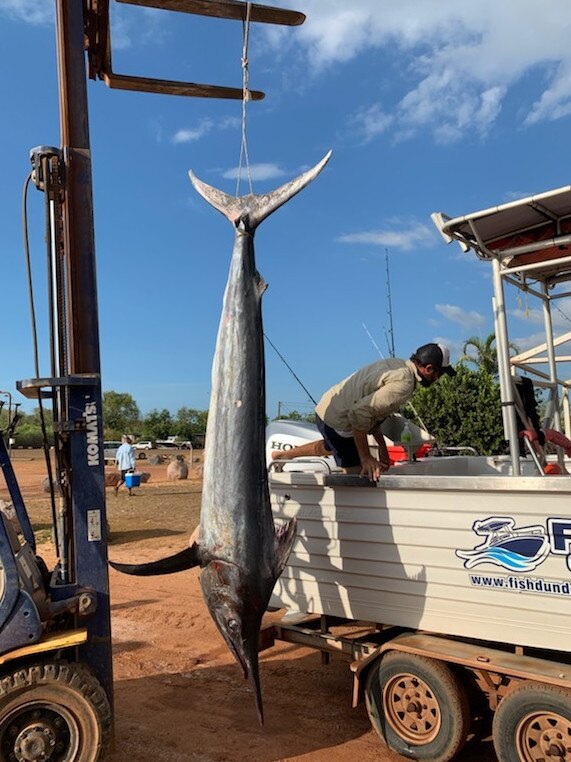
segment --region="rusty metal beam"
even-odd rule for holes
[[[68,258],[70,373],[100,373],[100,364],[94,233],[91,164],[84,52],[83,48],[84,30],[83,10],[80,4],[66,0],[57,0],[58,61],[60,105],[61,139],[67,178],[66,186],[64,226],[65,249]]]
[[[150,7],[198,15],[246,21],[247,3],[236,0],[118,0],[118,2],[145,7]],[[257,22],[293,26],[301,25],[305,20],[305,14],[291,10],[252,3],[250,11],[250,21]]]
[[[137,76],[113,72],[111,36],[109,21],[109,0],[87,0],[85,16],[85,43],[88,54],[89,76],[93,79],[99,78],[111,89],[188,97],[197,97],[241,100],[243,96],[242,88],[197,83]],[[221,3],[216,0],[158,0],[148,1],[132,1],[133,5],[158,7],[167,10],[177,10],[189,13],[240,19],[246,4],[227,0]],[[259,13],[269,23],[288,23],[279,19],[301,16],[301,20],[295,23],[303,23],[304,15],[289,11],[284,18],[283,11],[279,9],[274,21],[270,22],[269,13],[272,9],[265,6],[256,6],[264,11]],[[250,98],[255,101],[261,100],[266,96],[262,91],[250,90]],[[224,15],[222,8],[218,8],[218,12],[213,12],[218,5],[229,6],[233,16]]]
[[[180,96],[225,99],[243,99],[243,90],[239,88],[200,84],[152,78],[138,77],[128,75],[118,74],[108,70],[100,72],[99,76],[110,89],[115,89]],[[264,98],[264,93],[260,91],[248,91],[252,100],[260,100]]]

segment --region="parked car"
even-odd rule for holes
[[[105,464],[114,462],[118,448],[122,445],[120,441],[104,441],[104,460]]]
[[[147,458],[147,451],[154,449],[154,443],[149,440],[143,440],[134,444],[133,446],[136,451],[137,458],[143,460]]]
[[[168,439],[157,440],[156,443],[157,448],[184,449],[191,449],[192,443],[188,440],[184,440],[180,439],[176,436],[170,436],[166,438]]]

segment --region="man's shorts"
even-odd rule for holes
[[[336,464],[343,468],[348,468],[360,465],[361,462],[355,442],[353,437],[343,437],[325,423],[320,417],[316,415],[316,424],[325,442],[327,449],[332,451]]]

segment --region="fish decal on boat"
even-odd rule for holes
[[[545,560],[551,551],[550,540],[542,525],[533,525],[515,528],[515,520],[511,517],[490,517],[475,522],[472,528],[476,534],[486,537],[485,541],[471,550],[456,550],[456,555],[464,561],[464,568],[469,569],[483,563],[490,563],[512,571],[527,572],[533,570]]]
[[[330,158],[331,150],[316,166],[270,193],[262,195],[231,196],[202,182],[190,171],[190,179],[196,190],[231,222],[235,230],[235,240],[218,333],[212,371],[212,388],[206,433],[199,541],[174,556],[144,564],[110,564],[118,571],[138,575],[168,574],[201,565],[200,583],[210,614],[253,689],[259,720],[264,723],[258,663],[258,646],[260,626],[274,586],[286,563],[295,538],[296,524],[294,519],[276,529],[271,512],[265,453],[265,427],[266,421],[264,347],[261,301],[266,285],[256,268],[254,252],[254,233],[261,222],[305,187],[320,173]]]

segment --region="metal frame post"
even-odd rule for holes
[[[519,440],[514,402],[514,392],[510,367],[509,350],[504,289],[501,271],[501,263],[495,257],[492,262],[494,295],[493,305],[494,309],[494,318],[496,329],[496,341],[502,410],[505,434],[509,444],[512,463],[512,472],[515,477],[520,475],[520,461]]]
[[[544,322],[546,337],[546,352],[548,361],[549,375],[551,383],[550,395],[554,406],[553,413],[553,421],[557,430],[561,431],[561,419],[559,407],[559,402],[557,378],[557,369],[553,336],[553,330],[550,303],[548,296],[548,288],[546,283],[542,283],[542,290],[546,298],[542,300]]]
[[[569,397],[569,389],[566,385],[563,389],[562,401],[564,420],[564,430],[565,434],[569,439],[571,436],[571,419]]]
[[[70,384],[62,393],[63,413],[62,427],[58,435],[62,439],[70,481],[72,479],[70,529],[73,539],[70,556],[72,584],[94,588],[97,596],[97,612],[87,620],[89,635],[87,642],[79,647],[81,659],[90,665],[112,702],[112,664],[107,555],[107,523],[105,506],[99,339],[92,191],[91,158],[89,136],[86,69],[84,50],[84,3],[73,0],[56,0],[58,70],[62,152],[65,171],[63,209],[63,232],[67,287],[65,311],[67,367],[60,370],[72,376],[91,376],[85,385]]]
[[[548,362],[550,381],[551,381],[550,396],[553,407],[553,416],[552,420],[553,426],[557,431],[561,431],[561,416],[559,406],[559,399],[557,379],[557,362],[556,362],[550,301],[547,283],[543,281],[542,286],[542,291],[545,297],[542,301],[545,331],[546,337],[546,350]],[[562,473],[565,473],[564,454],[558,447],[557,454],[558,465],[562,468]]]

